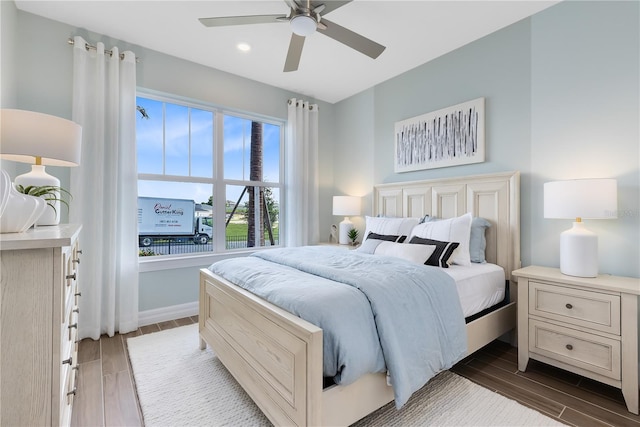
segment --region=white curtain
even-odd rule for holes
[[[319,240],[318,163],[318,106],[295,98],[288,100],[287,142],[286,157],[287,161],[286,174],[286,246],[299,246],[317,244]]]
[[[73,120],[81,125],[83,130],[81,165],[71,170],[71,192],[73,196],[70,212],[70,222],[83,224],[80,240],[83,252],[80,267],[79,337],[98,339],[102,333],[113,337],[115,332],[126,333],[138,328],[137,182],[136,144],[135,131],[136,105],[136,68],[135,55],[128,51],[121,54],[115,46],[106,52],[103,43],[98,43],[95,49],[87,50],[84,38],[74,37],[73,62]]]

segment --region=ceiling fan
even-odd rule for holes
[[[290,15],[258,15],[200,18],[199,22],[208,27],[213,27],[251,24],[288,22],[291,26],[292,34],[283,72],[297,71],[299,64],[305,39],[317,31],[374,59],[378,57],[385,49],[385,47],[365,37],[325,19],[323,16],[353,0],[339,1],[332,0],[324,2],[307,0],[283,0],[290,8]]]

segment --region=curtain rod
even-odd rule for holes
[[[87,51],[92,50],[96,51],[97,47],[95,46],[85,42],[85,48]],[[69,45],[73,45],[76,43],[75,42],[73,38],[68,38],[68,43]],[[105,53],[109,54],[111,56],[113,55],[112,50],[109,50],[105,49]],[[119,56],[121,60],[124,59],[124,55],[122,52]],[[140,63],[140,59],[136,56],[135,59],[136,63]]]

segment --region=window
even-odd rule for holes
[[[282,153],[284,129],[283,122],[230,111],[193,102],[183,102],[149,95],[137,96],[137,107],[138,219],[140,256],[151,256],[217,252],[279,245],[282,184]]]

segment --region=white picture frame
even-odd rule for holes
[[[398,173],[484,162],[485,158],[484,110],[485,98],[479,98],[401,121],[395,122],[394,161],[394,172]]]

